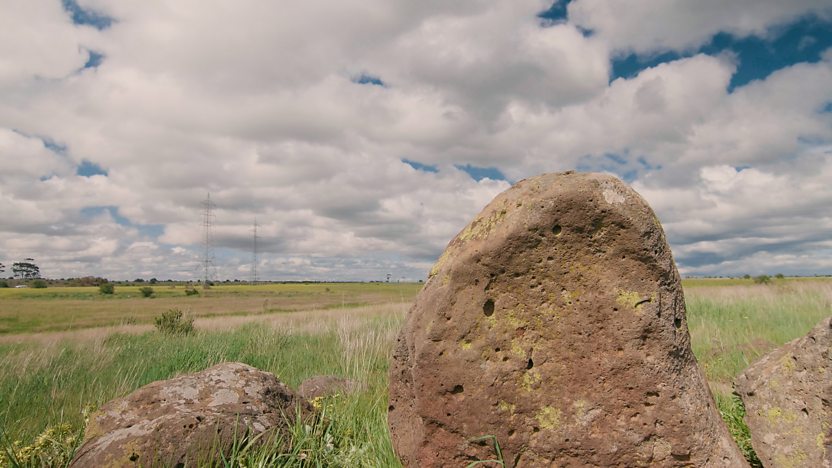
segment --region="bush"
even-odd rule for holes
[[[139,289],[139,290],[143,297],[147,298],[152,297],[153,297],[154,293],[154,291],[152,287],[146,286]]]
[[[193,288],[189,289],[185,289],[185,295],[188,296],[198,295],[199,293],[199,291],[197,289]]]
[[[165,312],[160,316],[155,318],[155,325],[158,331],[165,334],[174,335],[185,335],[193,333],[195,331],[193,317],[185,317],[181,310],[174,308]]]
[[[776,279],[781,280],[785,278],[785,276],[781,273],[779,273],[775,275],[775,277]]]
[[[108,295],[110,295],[114,294],[114,285],[111,283],[104,283],[99,286],[99,290],[101,294]]]
[[[767,284],[771,282],[771,278],[767,275],[760,275],[753,278],[754,283],[759,284]]]
[[[41,279],[37,279],[33,281],[32,282],[30,286],[33,288],[37,288],[41,289],[43,288],[47,288],[47,282]]]
[[[0,288],[8,288],[9,286],[7,281],[5,280],[0,280]]]

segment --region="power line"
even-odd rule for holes
[[[204,232],[203,247],[204,247],[202,264],[204,273],[203,278],[203,289],[207,289],[211,280],[214,264],[213,234],[214,212],[215,205],[211,201],[209,192],[206,198],[202,203],[203,209],[203,226]]]
[[[253,228],[253,254],[252,263],[251,284],[253,285],[257,284],[258,280],[257,272],[258,256],[258,239],[259,237],[257,232],[258,224],[255,217]]]

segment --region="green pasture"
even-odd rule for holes
[[[185,292],[187,288],[182,285],[153,285],[153,297],[144,298],[139,290],[148,284],[137,286],[116,286],[113,295],[100,294],[98,287],[52,287],[40,289],[28,288],[0,288],[0,335],[68,330],[129,324],[151,324],[154,317],[169,309],[177,308],[197,317],[283,312],[333,308],[347,308],[374,304],[411,302],[421,286],[417,283],[280,283],[255,285],[235,284],[223,284],[204,289],[197,288],[198,294],[189,296]]]
[[[117,288],[115,298],[100,298],[92,288],[76,292],[61,289],[5,292],[0,297],[0,318],[11,313],[2,305],[8,301],[29,304],[46,314],[44,321],[21,326],[26,333],[61,328],[67,336],[42,333],[0,336],[0,447],[17,454],[26,448],[42,457],[23,460],[23,465],[62,465],[77,444],[77,436],[83,429],[85,412],[152,381],[202,369],[221,361],[240,361],[276,374],[294,388],[306,377],[322,374],[344,375],[363,382],[367,388],[355,394],[334,397],[323,402],[326,416],[311,426],[296,426],[289,439],[276,446],[237,453],[222,466],[397,466],[386,428],[387,370],[391,350],[406,309],[421,285],[395,284],[334,284],[247,285],[219,286],[198,297],[159,296],[154,299],[134,298],[128,288]],[[688,280],[684,282],[692,347],[714,393],[719,408],[741,448],[753,460],[747,430],[742,422],[742,407],[732,395],[732,381],[750,363],[776,347],[805,334],[823,318],[832,314],[832,280],[784,280],[759,285],[749,280]],[[144,312],[131,311],[140,323],[148,322],[174,300],[202,304],[204,316],[237,314],[227,320],[227,329],[204,329],[187,336],[167,336],[151,330],[117,334],[102,328],[100,333],[73,339],[74,328],[48,327],[68,304],[105,305],[122,314],[132,305]],[[118,323],[118,313],[97,315],[97,309],[74,308],[77,322],[88,325]],[[251,305],[252,311],[227,306],[240,303]],[[245,325],[232,321],[252,318],[259,321]],[[87,294],[83,297],[61,297],[54,294]],[[52,439],[65,441],[49,446]],[[93,319],[83,320],[93,310]]]

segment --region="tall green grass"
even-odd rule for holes
[[[789,341],[804,335],[824,318],[832,314],[832,281],[781,281],[772,284],[722,287],[689,287],[686,291],[687,314],[693,350],[709,381],[729,385],[742,370],[765,354]]]
[[[41,348],[31,345],[6,346],[0,361],[0,445],[28,445],[48,428],[62,427],[83,428],[85,412],[150,382],[204,369],[219,362],[239,361],[273,373],[282,381],[295,388],[306,378],[314,375],[329,374],[348,377],[363,383],[363,389],[355,394],[337,396],[324,400],[325,412],[313,426],[300,425],[293,428],[291,440],[260,449],[232,454],[250,465],[258,460],[290,466],[378,466],[396,466],[386,425],[387,375],[390,349],[401,320],[401,307],[390,306],[386,314],[370,319],[345,317],[320,325],[317,332],[285,331],[260,324],[245,325],[230,331],[196,333],[191,335],[169,335],[153,332],[138,335],[114,334],[93,342],[64,342]],[[287,453],[270,452],[281,446]]]
[[[222,361],[239,361],[273,373],[294,389],[304,379],[314,375],[331,374],[352,378],[364,384],[363,391],[323,399],[320,416],[313,422],[294,424],[287,438],[256,448],[241,441],[231,454],[212,454],[212,463],[222,466],[397,466],[386,426],[388,361],[396,333],[401,324],[405,304],[394,304],[376,309],[302,312],[222,331],[200,331],[191,335],[166,335],[154,332],[142,334],[112,334],[85,340],[0,344],[0,447],[35,445],[48,430],[68,436],[83,428],[85,410],[126,394],[149,382],[203,369]],[[776,347],[803,335],[832,311],[832,281],[776,281],[770,285],[686,286],[686,292],[692,347],[714,391],[718,407],[746,457],[754,461],[740,401],[731,395],[731,383],[747,365]]]

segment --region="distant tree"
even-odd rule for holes
[[[149,280],[150,284],[155,284],[159,281],[154,277]]]
[[[34,288],[47,288],[47,282],[41,279],[37,279],[31,282],[31,287]]]
[[[12,271],[15,277],[26,280],[40,278],[40,271],[38,266],[34,263],[34,259],[30,258],[26,258],[21,262],[15,262],[12,266]]]
[[[745,279],[751,279],[751,276],[748,274],[744,274],[742,278]]]
[[[136,278],[134,281],[134,282],[139,283],[143,283],[144,281],[144,279],[140,278]]]
[[[154,291],[152,287],[148,286],[145,286],[139,289],[139,290],[143,297],[147,298],[152,297],[153,297],[154,293]]]
[[[0,263],[0,274],[4,273],[5,271],[5,265],[2,263]]]
[[[785,278],[783,274],[781,273],[777,273],[775,276],[776,279],[783,279]]]
[[[771,278],[767,275],[761,275],[754,277],[753,280],[756,284],[767,284],[771,282]]]

